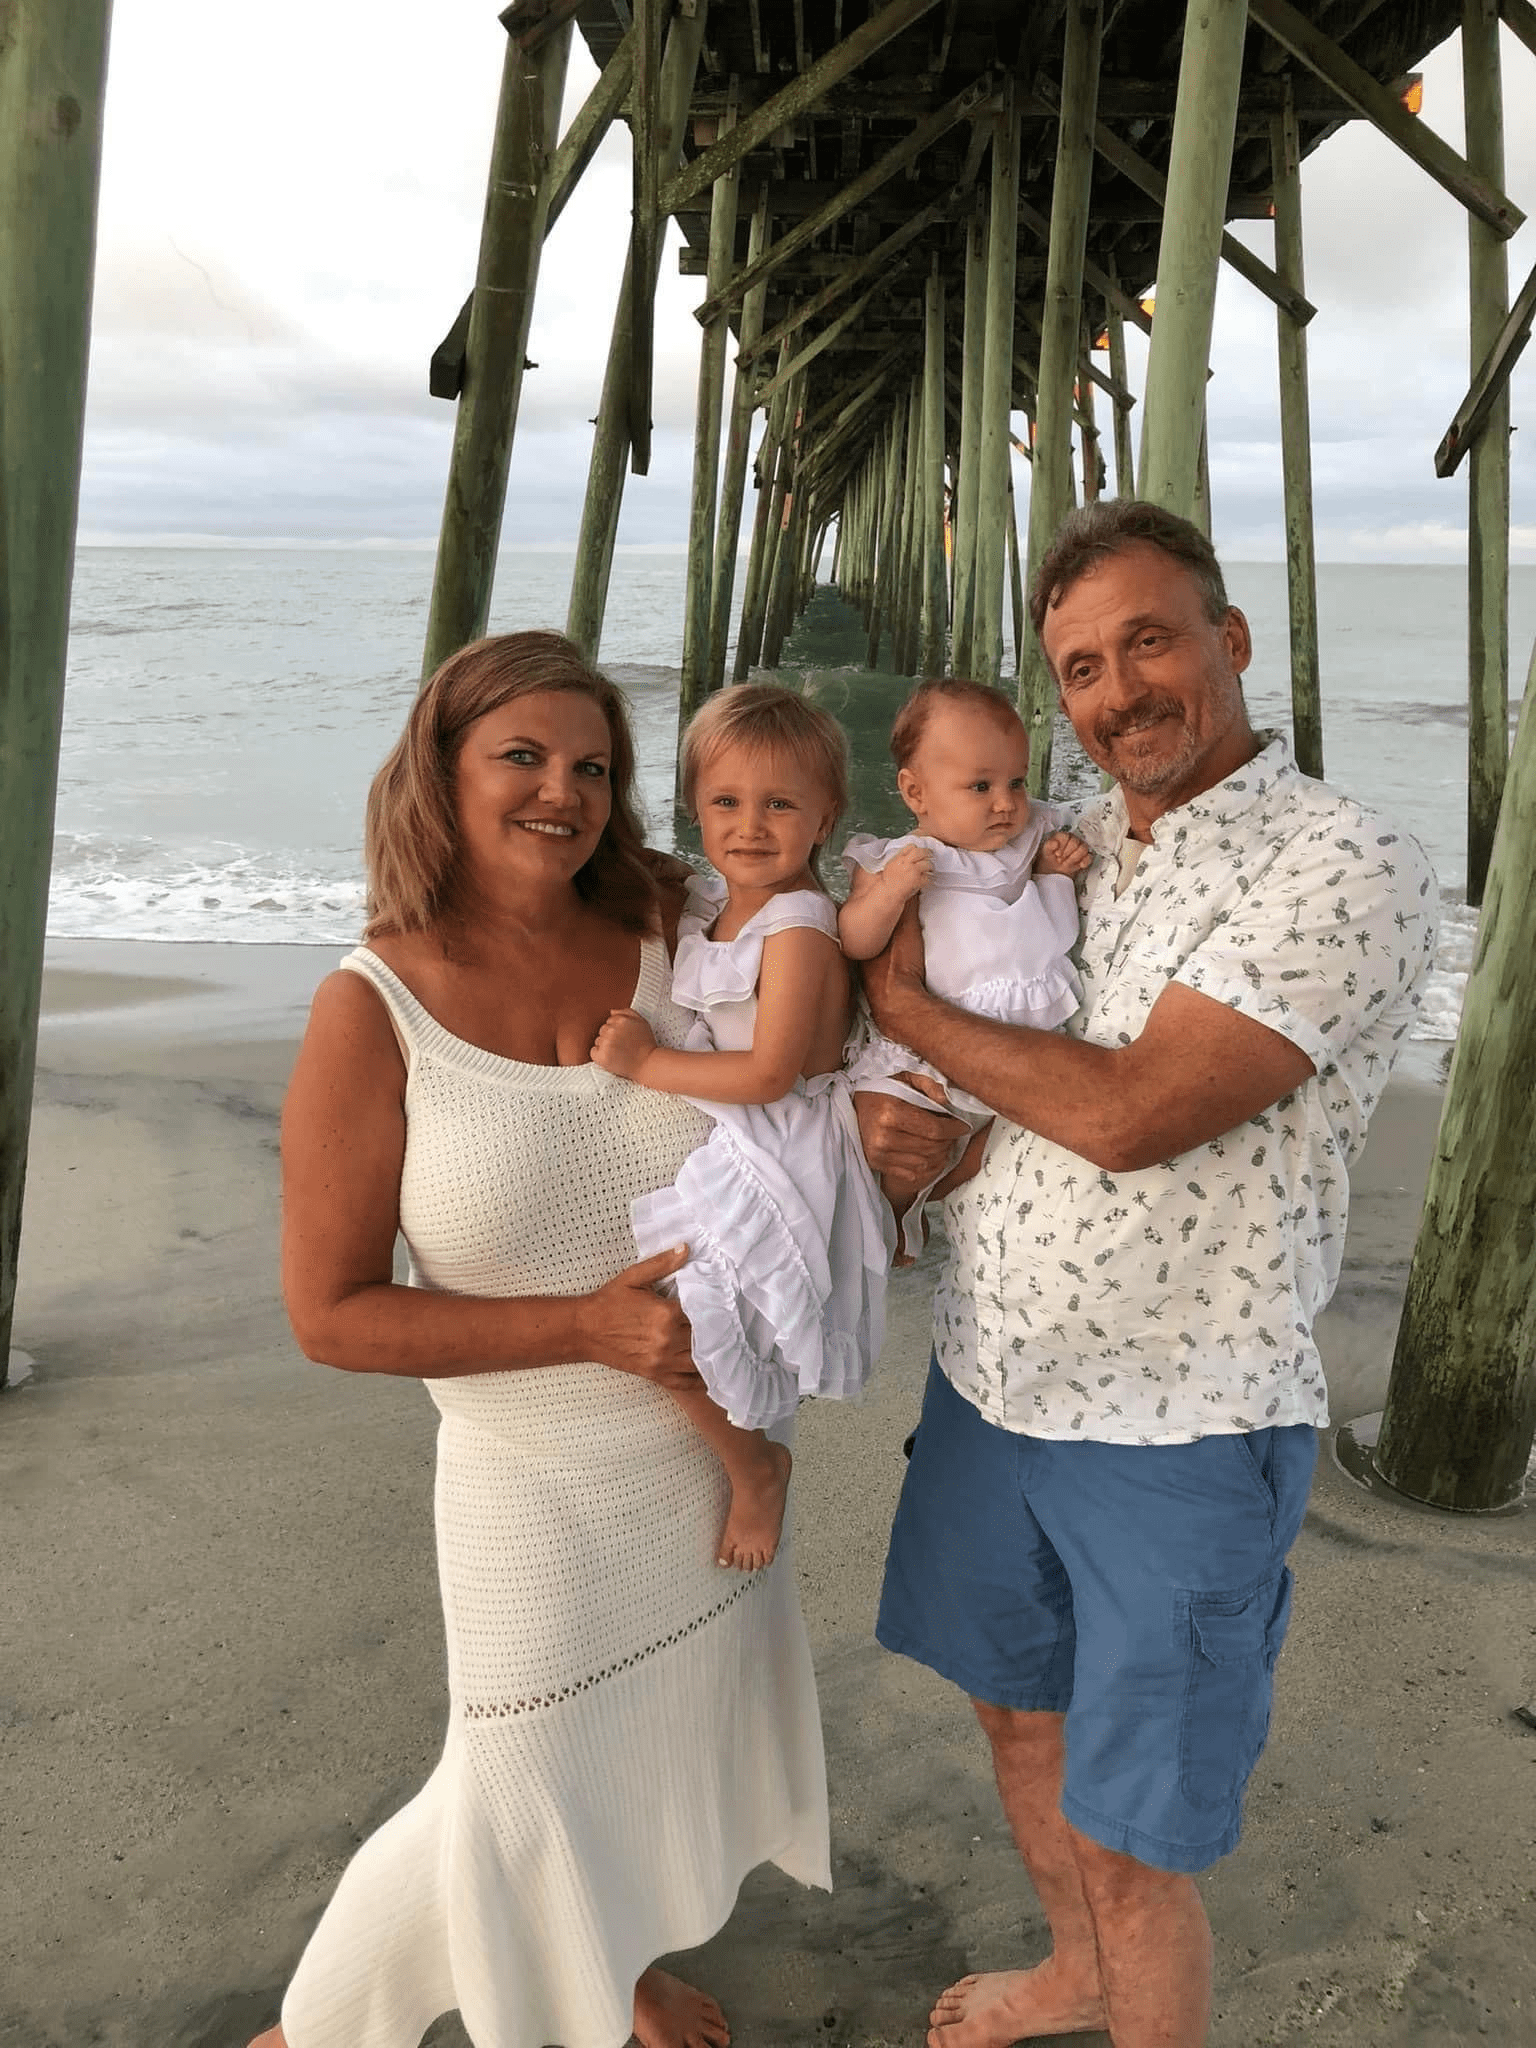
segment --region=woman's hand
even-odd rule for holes
[[[700,1383],[692,1358],[690,1324],[676,1300],[657,1294],[655,1286],[686,1263],[689,1248],[682,1244],[631,1265],[580,1303],[578,1313],[583,1355],[612,1368],[642,1377],[667,1390],[687,1391]]]
[[[627,1008],[613,1010],[594,1041],[591,1056],[593,1063],[608,1072],[635,1081],[641,1080],[646,1061],[656,1049],[656,1040],[648,1022],[636,1011]]]

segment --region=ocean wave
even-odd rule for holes
[[[56,843],[47,928],[52,937],[262,943],[355,943],[364,917],[364,886],[361,874],[319,874],[274,852],[254,856],[237,848],[181,853],[150,840],[109,840],[93,835],[61,834]]]
[[[1462,901],[1445,900],[1441,903],[1439,940],[1421,1005],[1410,1035],[1420,1041],[1453,1042],[1457,1035],[1477,938],[1479,911]]]

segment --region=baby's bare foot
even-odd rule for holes
[[[731,1471],[732,1497],[717,1559],[720,1565],[746,1571],[760,1570],[772,1562],[780,1540],[792,1462],[789,1449],[771,1439],[762,1438],[762,1453],[748,1461],[737,1458]]]
[[[728,2048],[731,2033],[723,2011],[713,1998],[654,1966],[643,1973],[636,1986],[633,2016],[634,2039],[644,2048]]]

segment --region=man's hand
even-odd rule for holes
[[[970,1132],[964,1121],[937,1110],[929,1112],[899,1098],[877,1092],[857,1092],[853,1099],[865,1155],[893,1208],[900,1215],[919,1190],[930,1185],[954,1161]],[[921,1087],[920,1077],[906,1076],[908,1080]]]
[[[924,952],[916,899],[909,900],[884,951],[861,965],[863,988],[872,1014],[882,1033],[902,1044],[910,1043],[910,1033],[902,1027],[904,1018],[911,1016],[914,1002],[923,1000],[927,994],[924,978]]]

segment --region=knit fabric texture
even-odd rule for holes
[[[303,1956],[282,2008],[289,2048],[413,2048],[436,2016],[456,2007],[476,2048],[619,2048],[630,2037],[634,1983],[656,1957],[701,1944],[726,1921],[745,1873],[768,1860],[805,1884],[830,1886],[825,1774],[814,1683],[788,1542],[766,1572],[738,1575],[714,1563],[728,1498],[723,1470],[668,1395],[634,1376],[583,1362],[426,1382],[441,1413],[435,1503],[451,1704],[445,1751],[427,1786],[356,1854]],[[400,1210],[415,1285],[487,1296],[588,1293],[634,1261],[630,1203],[671,1180],[709,1126],[694,1107],[593,1068],[528,1064],[498,1056],[444,1031],[375,954],[358,948],[342,964],[370,980],[389,1010],[407,1059],[407,1137]],[[663,1044],[680,1045],[690,1020],[671,1002],[665,949],[646,939],[634,1002]]]

